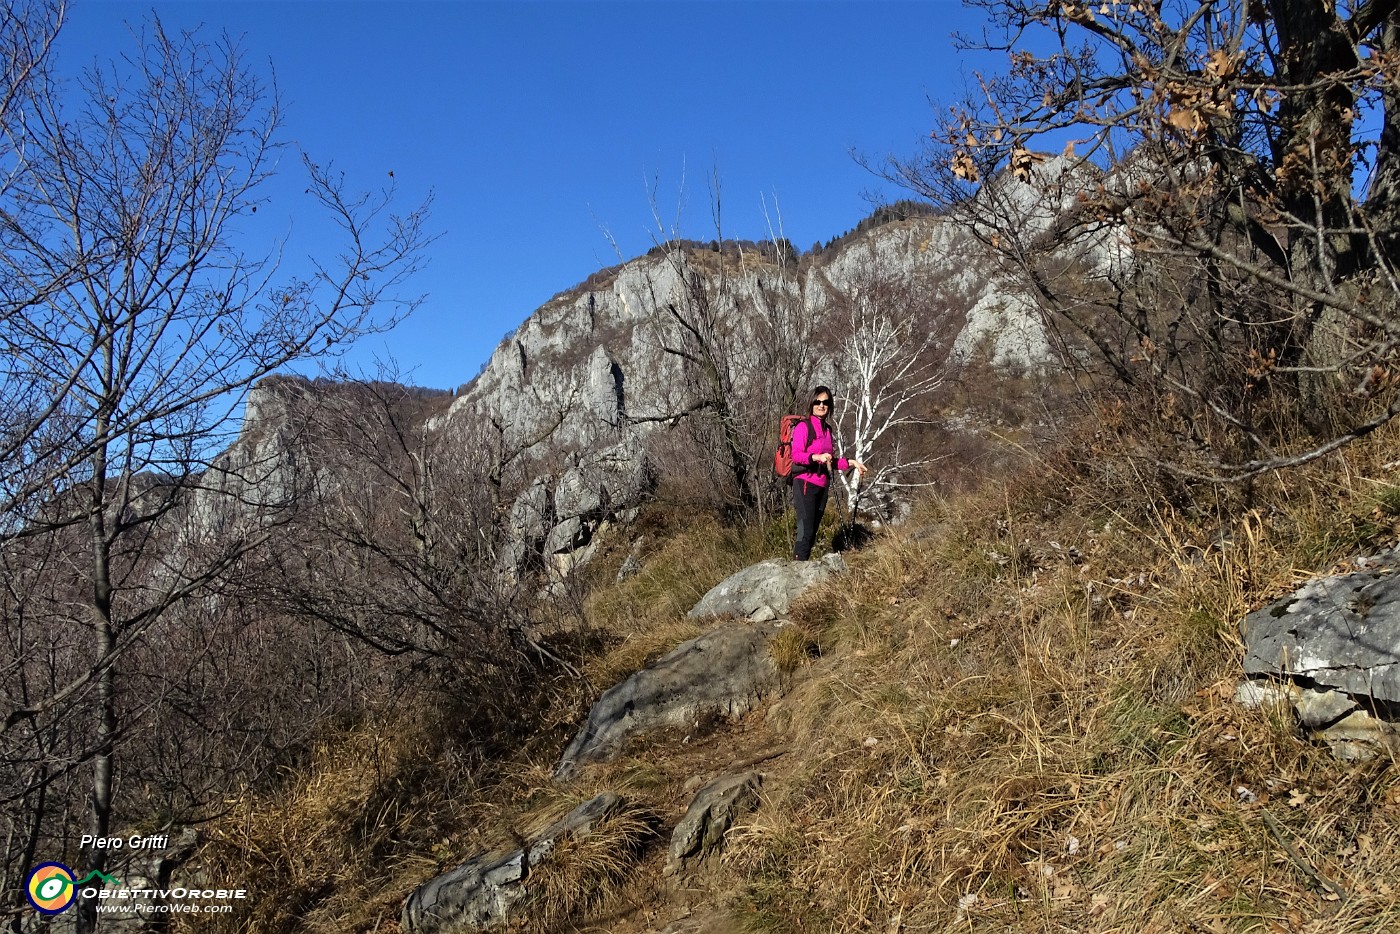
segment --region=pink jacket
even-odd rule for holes
[[[812,485],[823,487],[827,485],[830,472],[828,465],[811,463],[812,455],[834,454],[832,437],[819,418],[812,416],[793,426],[792,439],[793,481],[804,481]],[[833,462],[839,471],[849,470],[849,461],[844,458],[834,458]]]

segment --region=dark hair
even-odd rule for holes
[[[830,388],[824,385],[818,385],[811,391],[808,409],[809,418],[813,413],[813,407],[815,399],[823,393],[834,401],[834,394]],[[833,406],[829,405],[827,408],[827,413],[821,419],[824,427],[832,410]]]

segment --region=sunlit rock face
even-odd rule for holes
[[[752,244],[723,252],[699,243],[668,255],[660,249],[604,271],[548,300],[501,342],[477,377],[428,416],[428,428],[475,457],[490,446],[494,456],[518,458],[510,515],[521,539],[502,550],[507,572],[535,555],[552,560],[587,547],[600,524],[635,507],[648,495],[667,466],[652,440],[694,401],[685,379],[675,322],[666,312],[706,294],[729,333],[725,347],[740,382],[765,375],[759,349],[764,334],[816,331],[810,342],[826,341],[814,354],[808,377],[815,382],[834,380],[832,334],[851,305],[880,292],[886,305],[935,336],[935,347],[954,361],[980,360],[1025,372],[1057,365],[1056,353],[1036,304],[965,222],[943,215],[918,213],[850,234],[805,257]],[[221,488],[201,497],[192,512],[201,528],[225,528],[238,522],[251,484],[267,502],[290,500],[300,483],[334,483],[301,455],[295,435],[296,411],[326,387],[282,377],[252,391],[240,435],[208,479]],[[1067,193],[1079,183],[1057,159],[1041,162],[1027,182],[1008,177],[988,187],[987,204],[976,209],[1020,223],[1029,235],[1050,230],[1072,201]],[[1063,248],[1095,268],[1110,269],[1129,261],[1113,235],[1101,234]]]
[[[181,482],[175,508],[167,510],[156,526],[166,543],[160,560],[152,568],[156,581],[165,586],[177,586],[184,582],[184,566],[200,568],[214,555],[236,549],[273,524],[283,520],[305,502],[307,491],[317,484],[338,482],[329,468],[319,460],[305,436],[308,413],[326,400],[325,390],[304,379],[277,376],[266,379],[249,391],[239,431],[230,445],[208,461],[206,466]]]
[[[602,272],[544,304],[500,343],[481,373],[432,424],[439,429],[475,418],[490,420],[508,451],[529,450],[545,490],[531,487],[520,510],[550,525],[531,534],[538,546],[561,554],[587,545],[591,531],[610,514],[636,506],[664,464],[647,464],[648,438],[688,404],[681,359],[666,349],[678,343],[665,309],[692,299],[695,278],[708,279],[710,295],[723,294],[726,324],[740,336],[729,341],[737,373],[755,372],[755,360],[737,359],[754,351],[760,329],[777,302],[790,314],[827,327],[852,296],[875,286],[902,289],[902,306],[938,335],[939,345],[956,360],[983,357],[994,365],[1029,370],[1056,365],[1055,353],[1038,308],[1010,276],[999,272],[987,248],[953,219],[924,214],[849,236],[817,254],[782,260],[756,249],[736,258],[697,248],[666,257],[658,251]],[[1060,205],[1044,194],[1015,190],[1007,200],[1033,224],[1048,227]],[[604,502],[594,509],[540,509],[541,495],[574,502],[580,475],[591,478]],[[819,381],[830,377],[830,362],[819,355],[810,378]],[[1102,263],[1112,262],[1110,246],[1097,242],[1080,248],[1103,253]]]
[[[754,348],[743,332],[759,333],[756,318],[771,313],[774,303],[785,303],[796,317],[829,329],[845,301],[876,288],[902,291],[894,301],[938,330],[943,344],[962,360],[981,352],[994,364],[1035,369],[1056,364],[1055,352],[1034,299],[963,220],[928,213],[906,218],[846,237],[819,253],[782,259],[757,249],[724,259],[700,246],[668,257],[657,251],[600,273],[546,302],[501,342],[478,378],[458,397],[443,421],[484,411],[504,425],[509,439],[523,444],[548,432],[552,447],[583,451],[615,443],[620,435],[653,431],[654,419],[684,408],[681,361],[665,348],[678,344],[665,308],[687,303],[692,276],[708,281],[711,296],[722,294],[724,321],[741,335],[730,343],[737,355]],[[1049,234],[1090,179],[1059,157],[1040,162],[1027,180],[1000,178],[973,205],[978,214],[1018,229],[1027,240]],[[1063,257],[1099,271],[1121,270],[1132,263],[1125,241],[1111,230],[1099,230],[1062,244]]]

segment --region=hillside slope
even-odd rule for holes
[[[1070,444],[968,494],[926,502],[906,526],[850,558],[852,574],[801,601],[781,665],[791,679],[788,696],[741,719],[692,736],[660,735],[562,788],[548,776],[568,734],[595,693],[698,630],[682,614],[710,584],[782,546],[783,528],[739,532],[649,512],[603,553],[585,611],[594,641],[583,692],[571,678],[540,687],[552,702],[534,731],[463,771],[440,706],[413,697],[328,744],[277,796],[245,799],[215,834],[226,871],[254,880],[266,909],[246,931],[392,931],[399,902],[418,881],[548,820],[602,788],[624,793],[671,826],[696,783],[756,758],[765,778],[760,806],[731,832],[723,852],[678,877],[663,876],[664,837],[622,870],[585,845],[563,851],[519,925],[534,931],[1152,931],[1383,932],[1400,922],[1394,864],[1400,852],[1400,786],[1391,760],[1347,765],[1299,736],[1288,718],[1231,702],[1241,671],[1240,618],[1308,572],[1393,542],[1397,507],[1390,455],[1400,437],[1390,430],[1325,463],[1260,483],[1249,501],[1203,488],[1188,502],[1147,476]],[[641,572],[618,584],[611,576],[629,553],[640,556]]]

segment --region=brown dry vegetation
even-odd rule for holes
[[[398,901],[419,881],[553,817],[597,790],[619,790],[638,806],[615,830],[637,861],[614,864],[587,841],[570,841],[538,889],[533,931],[656,931],[683,914],[709,918],[702,930],[766,932],[946,931],[1075,932],[1387,932],[1400,925],[1400,787],[1392,761],[1344,765],[1301,737],[1281,712],[1244,710],[1230,701],[1240,674],[1239,618],[1307,575],[1394,540],[1400,493],[1394,462],[1400,431],[1393,427],[1324,460],[1238,490],[1184,489],[1133,465],[1092,456],[1092,436],[1022,461],[1020,473],[926,503],[908,524],[851,558],[852,573],[794,608],[795,627],[773,650],[792,680],[790,694],[737,724],[717,725],[709,735],[654,737],[566,789],[551,787],[547,774],[584,704],[578,695],[514,753],[465,765],[438,710],[408,709],[335,737],[276,795],[239,801],[214,833],[224,872],[256,890],[262,913],[242,920],[242,931],[395,931]],[[585,672],[597,691],[698,630],[683,610],[725,574],[785,547],[781,525],[748,532],[654,517],[640,524],[642,572],[619,585],[611,582],[628,544],[601,558],[584,612],[602,647]],[[727,850],[679,881],[662,879],[665,834],[683,810],[694,781],[767,753],[763,806],[733,832]],[[647,814],[663,822],[663,835],[646,842]]]
[[[1281,715],[1242,710],[1229,702],[1241,668],[1236,623],[1246,611],[1311,571],[1389,535],[1390,487],[1381,466],[1394,437],[1310,472],[1272,480],[1222,540],[1219,526],[1137,497],[1105,497],[1105,478],[1065,461],[1038,462],[1025,481],[941,505],[919,530],[887,544],[857,564],[857,585],[834,589],[808,619],[827,651],[782,707],[783,728],[803,754],[769,782],[767,802],[731,850],[724,867],[748,930],[1245,931],[1384,931],[1400,920],[1391,866],[1400,837],[1400,795],[1390,762],[1349,767],[1296,737]]]

